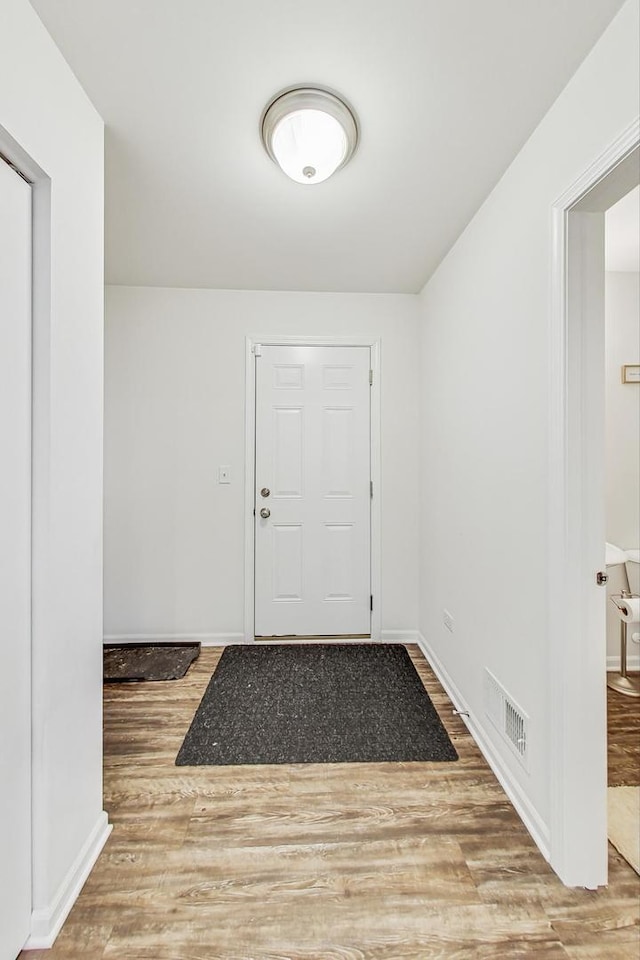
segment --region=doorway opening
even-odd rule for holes
[[[604,370],[605,212],[639,183],[640,125],[636,120],[554,204],[554,253],[549,365],[550,373],[549,568],[549,662],[553,665],[550,694],[551,740],[551,864],[566,885],[593,888],[607,883],[607,755],[605,675],[606,666],[605,513],[605,393]]]
[[[640,184],[605,212],[605,499],[607,586],[606,618],[607,668],[607,823],[609,841],[627,862],[640,871],[640,481]]]
[[[380,342],[374,338],[254,337],[246,339],[245,428],[245,642],[257,637],[360,636],[380,637]],[[311,518],[316,531],[313,536],[302,531]],[[278,477],[274,466],[278,459],[282,468]],[[280,569],[278,585],[273,578]]]

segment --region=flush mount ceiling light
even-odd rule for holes
[[[321,183],[347,163],[356,149],[358,138],[358,127],[354,112],[342,99],[326,90],[310,87],[301,87],[288,90],[280,94],[267,105],[261,120],[261,134],[263,143],[269,155],[291,179],[304,184]]]

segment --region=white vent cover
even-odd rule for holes
[[[485,668],[485,710],[492,723],[524,766],[528,769],[528,725],[529,717],[508,694],[504,688],[489,670]]]

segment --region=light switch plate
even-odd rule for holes
[[[231,473],[229,465],[224,465],[218,467],[218,482],[221,484],[229,484],[231,481]]]

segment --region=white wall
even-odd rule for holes
[[[421,530],[421,632],[452,680],[475,725],[502,766],[543,847],[549,842],[551,733],[548,722],[551,670],[547,640],[547,578],[548,340],[552,252],[551,205],[638,115],[638,3],[628,0],[422,292],[422,467],[424,508]],[[526,773],[485,718],[482,685],[484,668],[490,668],[530,717],[530,771]],[[442,625],[442,608],[447,608],[456,620],[453,636]]]
[[[418,497],[418,411],[417,298],[413,296],[222,291],[108,286],[107,291],[105,358],[105,635],[199,634],[222,637],[242,634],[244,605],[244,459],[245,335],[369,335],[382,338],[382,630],[417,629]],[[232,484],[217,485],[217,466],[231,465]]]
[[[101,665],[102,591],[102,478],[103,166],[103,125],[27,0],[3,0],[0,13],[0,139],[3,151],[41,168],[43,173],[36,192],[38,256],[34,326],[34,470],[33,717],[33,928],[37,942],[46,942],[70,905],[75,869],[87,863],[106,827],[102,809]],[[46,211],[50,187],[50,222]]]
[[[632,272],[607,272],[605,282],[606,405],[606,494],[607,540],[626,549],[640,547],[640,385],[621,383],[621,368],[623,364],[640,363],[640,274]]]

